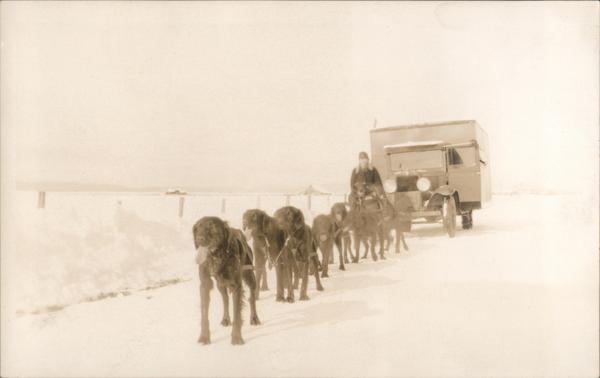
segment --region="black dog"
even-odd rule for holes
[[[256,312],[256,300],[255,296],[256,282],[252,264],[253,256],[244,236],[239,230],[231,228],[223,221],[216,217],[205,217],[197,221],[193,228],[194,243],[197,250],[197,262],[199,266],[201,306],[201,332],[198,342],[204,344],[210,344],[210,335],[208,313],[210,298],[210,291],[214,285],[211,277],[214,277],[223,300],[224,312],[222,326],[229,326],[231,322],[229,315],[229,298],[228,289],[232,293],[233,305],[233,326],[231,340],[232,344],[244,344],[241,332],[242,322],[243,289],[242,282],[243,280],[250,289],[250,305],[251,313],[250,322],[253,326],[261,323]]]
[[[285,235],[285,243],[283,249],[290,254],[292,262],[296,263],[297,269],[297,277],[302,278],[302,283],[300,291],[300,300],[308,300],[307,290],[309,270],[309,266],[312,262],[312,268],[316,281],[317,290],[322,292],[323,288],[321,283],[318,271],[320,265],[317,257],[315,241],[312,235],[311,228],[305,224],[304,216],[300,210],[291,206],[287,206],[277,210],[274,217],[280,229],[284,231]],[[293,301],[293,289],[291,300]]]

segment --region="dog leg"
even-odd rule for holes
[[[250,325],[257,325],[261,324],[261,323],[257,314],[256,305],[255,287],[257,286],[256,278],[254,274],[251,270],[246,270],[243,274],[244,281],[249,288],[250,294],[249,300],[251,313],[250,320]]]
[[[256,277],[259,282],[262,276],[262,269],[258,266],[256,266]],[[259,287],[255,287],[254,289],[256,298],[259,298],[260,296],[260,289]]]
[[[300,298],[299,298],[301,301],[310,299],[307,294],[308,276],[308,262],[303,262],[298,264],[299,265],[298,269],[302,276],[302,282],[300,290]]]
[[[279,262],[275,268],[276,276],[276,283],[277,287],[276,300],[278,302],[282,302],[285,300],[284,295],[284,268],[282,264],[280,263]],[[286,283],[286,287],[287,289],[287,285]]]
[[[269,289],[267,279],[266,268],[264,265],[262,268],[262,274],[261,287],[261,291],[268,291]]]
[[[322,272],[321,277],[329,277],[328,274],[328,267],[330,259],[331,252],[327,245],[325,245],[322,242],[320,247],[319,247],[323,253],[323,257]],[[317,257],[314,259],[318,261]],[[318,278],[318,271],[316,275]]]
[[[200,269],[201,273],[200,274],[201,280],[200,289],[201,311],[201,332],[199,337],[198,342],[205,345],[211,342],[210,338],[209,319],[208,313],[209,309],[210,297],[210,291],[212,287],[212,281],[207,271],[201,267]]]
[[[299,287],[299,282],[300,278],[299,271],[299,264],[294,261],[292,270],[293,276],[293,289],[297,290]]]
[[[354,237],[355,255],[353,259],[353,263],[357,263],[359,262],[360,254],[360,248],[361,242],[360,238],[356,235]]]
[[[292,266],[290,266],[291,262],[290,264],[286,264],[285,271],[285,275],[287,291],[287,295],[286,300],[288,303],[292,303],[295,301],[295,297],[294,290],[295,290],[293,282],[293,270],[294,270]]]
[[[381,259],[385,259],[384,252],[384,243],[385,235],[384,231],[382,227],[380,227],[378,231],[379,231],[378,236],[380,242],[379,245],[379,255]]]
[[[242,285],[240,281],[232,288],[233,310],[233,324],[231,338],[231,343],[234,345],[240,345],[244,343],[241,332],[242,324],[242,313],[243,291]]]
[[[343,237],[344,260],[345,265],[346,264],[350,263],[348,256],[352,257],[351,254],[351,240],[350,236]]]
[[[340,270],[345,270],[344,262],[345,263],[347,263],[347,259],[344,255],[344,251],[341,236],[338,236],[335,240],[335,248],[337,249],[339,257],[340,264],[339,267]]]
[[[223,303],[223,316],[221,324],[222,326],[226,327],[231,325],[231,322],[229,314],[229,295],[227,291],[227,287],[219,285],[218,289],[221,294]]]
[[[405,240],[403,232],[400,232],[400,239],[406,251],[410,251],[409,250],[408,246]]]
[[[366,259],[368,255],[369,251],[369,238],[364,238],[363,241],[365,247],[365,251],[361,259]],[[371,236],[371,246],[372,244],[372,240],[373,238]]]
[[[329,255],[328,264],[333,264],[335,263],[334,258],[333,249],[333,245],[331,241],[328,241],[328,245],[330,244],[330,246],[328,246],[328,252]]]
[[[339,262],[340,262],[339,266],[339,270],[345,271],[345,259],[341,250],[339,252]]]
[[[373,261],[377,261],[378,260],[377,255],[375,251],[376,236],[372,236],[370,239],[370,248],[371,256]],[[368,245],[367,247],[367,251],[369,249]],[[365,254],[366,256],[366,253]]]
[[[316,289],[319,291],[323,291],[324,289],[321,282],[318,271],[315,270],[315,274],[314,274],[316,281]],[[313,264],[318,264],[318,258],[315,254],[312,258]],[[325,264],[325,268],[327,266],[327,264]],[[323,269],[328,269],[326,268]],[[308,282],[308,277],[307,280]]]

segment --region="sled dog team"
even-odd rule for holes
[[[201,310],[201,331],[198,343],[210,344],[210,335],[208,315],[211,290],[215,284],[222,297],[223,305],[222,326],[232,326],[231,344],[244,344],[241,332],[242,324],[242,307],[244,300],[242,281],[249,289],[250,325],[260,324],[255,304],[261,290],[268,290],[265,270],[274,268],[276,273],[276,302],[295,302],[295,290],[299,289],[299,300],[309,300],[308,291],[309,276],[314,276],[317,291],[324,290],[321,279],[328,276],[328,265],[334,262],[334,245],[338,252],[339,269],[344,270],[348,262],[359,263],[361,245],[365,245],[364,259],[370,253],[373,260],[385,259],[384,250],[389,248],[391,241],[391,231],[395,230],[395,252],[400,253],[400,243],[408,250],[403,234],[410,229],[410,223],[388,201],[379,199],[376,207],[370,206],[369,201],[372,197],[358,183],[355,197],[350,212],[345,203],[337,203],[332,206],[330,213],[316,216],[311,226],[307,225],[302,211],[292,206],[286,206],[279,209],[271,216],[259,209],[247,210],[243,215],[243,230],[234,229],[218,217],[204,217],[197,221],[193,228],[194,243],[197,252],[196,261],[199,267]],[[230,298],[231,293],[233,319],[230,318],[229,304]],[[353,256],[351,249],[351,239],[355,252]],[[379,247],[378,255],[375,250],[377,243]],[[251,239],[252,247],[247,243]]]

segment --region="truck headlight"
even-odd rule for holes
[[[422,192],[428,191],[431,187],[431,183],[429,179],[425,177],[421,177],[417,180],[416,184],[417,188]]]
[[[397,188],[397,183],[395,179],[386,179],[384,183],[384,188],[387,193],[391,193],[396,192]]]

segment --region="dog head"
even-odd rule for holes
[[[332,206],[330,214],[331,214],[332,218],[334,218],[336,222],[343,222],[347,217],[348,211],[345,203],[339,202],[341,203],[337,203]]]
[[[279,209],[275,212],[274,217],[278,227],[282,230],[287,233],[292,233],[305,226],[304,216],[300,209],[290,206],[286,206]]]
[[[368,187],[366,183],[362,181],[359,181],[354,184],[354,186],[355,192],[358,198],[363,198],[367,195],[368,191]]]
[[[244,211],[242,223],[244,233],[248,239],[248,234],[256,234],[263,235],[267,227],[268,215],[263,211],[259,209],[253,209]]]
[[[203,217],[194,224],[193,229],[193,234],[195,246],[197,253],[196,259],[197,263],[202,264],[209,255],[222,248],[227,248],[230,232],[229,228],[226,222],[216,217]]]

